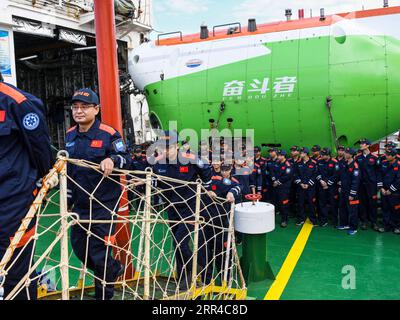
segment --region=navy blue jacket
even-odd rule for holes
[[[338,181],[340,172],[340,165],[339,163],[336,159],[332,158],[329,161],[321,160],[318,163],[318,171],[317,180],[320,181],[320,180],[325,181],[328,185],[330,187],[336,185]]]
[[[283,163],[276,161],[274,164],[272,168],[271,177],[271,181],[273,182],[277,181],[280,188],[287,189],[289,190],[293,179],[294,172],[293,168],[287,160]]]
[[[296,165],[294,169],[294,180],[295,184],[299,185],[302,184],[306,184],[312,187],[316,187],[315,186],[317,175],[317,165],[316,161],[310,158],[307,162],[302,161],[298,162],[296,162]]]
[[[232,177],[234,177],[239,183],[241,185],[242,195],[251,194],[252,192],[251,188],[255,187],[254,178],[254,177],[250,168],[248,167],[243,167],[239,169],[233,168],[232,173]],[[259,190],[261,193],[261,186],[260,184],[260,190]]]
[[[385,190],[389,190],[393,193],[397,193],[396,194],[400,193],[400,161],[396,159],[394,159],[396,160],[392,163],[387,160],[383,160],[380,165],[381,171],[382,182],[382,186]]]
[[[346,164],[346,166],[342,172],[340,178],[341,193],[354,197],[357,197],[362,174],[357,163],[353,160],[351,164]]]
[[[66,148],[70,158],[87,160],[98,164],[106,158],[112,158],[116,169],[129,169],[131,160],[125,144],[121,136],[115,129],[96,120],[90,129],[86,132],[79,132],[78,126],[74,126],[67,131],[66,140]],[[69,176],[73,179],[88,192],[92,193],[103,177],[103,174],[91,169],[69,164],[67,169]],[[94,197],[103,203],[116,203],[120,196],[121,192],[121,186],[109,178],[105,178],[95,192]],[[69,203],[79,209],[88,209],[90,204],[88,195],[73,183],[69,180],[68,187],[72,193]],[[102,206],[95,201],[92,201],[93,208]],[[119,182],[119,176],[113,176],[112,178]]]
[[[230,192],[234,195],[235,199],[235,202],[240,202],[242,190],[242,186],[237,178],[236,178],[232,176],[229,180],[228,178],[224,178],[221,176],[213,176],[212,178],[211,187],[211,191],[213,191],[218,197],[222,198],[226,198],[226,195]]]
[[[361,181],[362,183],[378,185],[376,186],[381,187],[381,183],[379,164],[379,157],[371,153],[366,156],[363,155],[363,154],[356,156],[355,160],[356,160],[359,166],[361,173]]]
[[[0,238],[4,233],[9,234],[15,232],[29,208],[32,193],[36,187],[36,181],[47,174],[53,164],[53,158],[51,152],[49,134],[45,119],[44,110],[41,100],[7,83],[0,82],[0,204]]]
[[[157,157],[153,166],[153,172],[158,175],[185,181],[194,182],[199,178],[201,179],[204,184],[205,188],[209,188],[211,181],[211,168],[209,164],[204,162],[195,155],[193,154],[180,153],[176,160],[175,163],[170,163],[170,161],[162,156]],[[187,208],[188,205],[194,210],[192,207],[195,202],[196,185],[188,186],[182,186],[184,184],[157,180],[154,182],[156,187],[166,190],[161,195],[168,200],[168,203],[174,203],[175,207]],[[184,203],[180,204],[178,202],[188,201],[188,204]]]

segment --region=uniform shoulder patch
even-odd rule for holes
[[[333,158],[331,159],[332,161],[337,163],[339,161],[337,159]]]
[[[358,169],[359,166],[358,163],[355,162],[354,164],[354,168]]]
[[[115,151],[120,152],[125,152],[126,150],[126,146],[122,138],[120,138],[116,140],[112,143],[115,150]]]
[[[232,177],[231,180],[234,182],[239,184],[239,182],[236,178]]]
[[[74,126],[70,128],[66,131],[68,133],[74,131],[75,130],[77,126]]]
[[[110,126],[109,126],[105,124],[102,123],[99,125],[99,129],[108,133],[111,135],[114,135],[116,132],[116,130]]]
[[[216,175],[217,176],[212,176],[212,180],[220,180],[224,179],[220,176]]]
[[[10,97],[11,98],[19,104],[23,102],[28,99],[24,96],[24,95],[15,89],[1,82],[0,83],[0,92]]]
[[[22,123],[25,129],[30,130],[30,131],[34,130],[38,127],[40,123],[40,119],[38,115],[35,113],[28,113],[28,114],[24,116]]]

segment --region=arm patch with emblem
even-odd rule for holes
[[[126,150],[126,146],[122,138],[116,140],[112,142],[114,149],[117,152],[125,152]]]

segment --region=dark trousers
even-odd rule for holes
[[[304,189],[300,186],[297,186],[298,212],[297,210],[298,215],[297,219],[300,221],[305,221],[306,217],[305,210],[305,205],[309,206],[308,207],[309,217],[311,221],[313,224],[317,223],[317,219],[315,211],[316,210],[315,205],[316,200],[315,195],[315,187],[309,187],[308,189]]]
[[[340,202],[339,209],[340,221],[339,219],[340,226],[349,226],[351,230],[357,230],[359,221],[358,218],[358,210],[359,200],[356,198],[350,202],[349,197],[350,194],[343,191],[340,195]]]
[[[289,200],[290,192],[290,187],[284,186],[278,186],[274,188],[275,204],[277,207],[280,213],[281,217],[281,222],[287,222],[290,210]]]
[[[383,222],[385,230],[391,230],[393,226],[392,225],[392,214],[394,207],[392,209],[392,205],[390,200],[390,196],[381,195],[381,200],[382,210]]]
[[[399,228],[400,228],[400,194],[393,194],[389,196],[387,196],[389,201],[388,200],[390,207],[390,211],[389,224],[392,229]]]
[[[359,192],[360,207],[359,209],[360,219],[363,223],[367,223],[368,221],[373,224],[377,224],[377,188],[376,184],[361,182]]]
[[[227,229],[229,226],[230,205],[224,205],[216,203],[208,207],[208,211],[210,214],[210,218],[206,219],[208,223],[204,228],[204,236],[203,241],[206,243],[207,251],[201,250],[201,246],[199,243],[199,265],[206,265],[205,280],[202,275],[203,282],[209,283],[213,275],[218,279],[222,280],[224,276],[226,251],[227,247],[228,233]],[[229,261],[228,266],[228,270],[231,265]]]
[[[13,263],[15,264],[8,270],[8,273],[5,278],[4,287],[3,285],[4,291],[3,299],[5,299],[8,295],[20,281],[29,271],[30,266],[34,262],[31,263],[32,252],[33,248],[33,241],[32,241],[24,247],[18,248],[14,251],[13,255],[9,263],[7,264],[6,269]],[[18,294],[12,297],[13,300],[37,300],[37,280],[30,282],[29,288],[24,285]],[[0,261],[8,248],[9,242],[0,242]],[[37,277],[36,271],[34,271],[29,278]]]
[[[338,226],[338,201],[337,188],[333,186],[329,186],[326,190],[321,187],[317,187],[319,188],[319,204],[320,210],[319,219],[321,224],[327,223],[329,213],[331,213],[333,226]]]
[[[71,242],[73,250],[78,259],[94,272],[95,277],[95,298],[99,300],[110,300],[114,294],[114,285],[110,284],[102,285],[101,282],[104,281],[108,283],[116,281],[118,273],[121,268],[121,263],[112,257],[112,246],[107,246],[108,241],[112,242],[115,231],[115,225],[109,224],[92,223],[91,225],[85,224],[72,226],[71,233]],[[93,210],[94,220],[99,219],[111,220],[111,218],[105,219],[108,214],[104,208],[100,208],[96,210]],[[87,218],[87,211],[76,210],[83,220]],[[89,238],[87,233],[87,229],[92,233]]]

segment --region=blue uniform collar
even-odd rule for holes
[[[97,130],[98,130],[101,123],[97,118],[91,127],[87,132],[81,133],[79,131],[79,125],[76,126],[75,131],[74,129],[71,133],[71,139],[73,140],[75,139],[77,135],[84,135],[88,137],[88,138],[92,140],[95,139]]]

